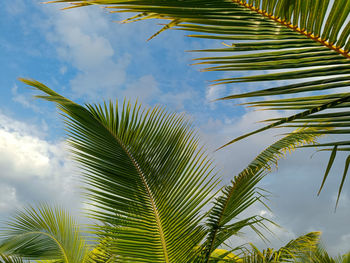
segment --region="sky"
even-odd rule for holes
[[[256,111],[236,105],[242,101],[212,102],[215,98],[252,88],[254,84],[210,87],[207,81],[222,76],[217,73],[199,72],[198,67],[190,66],[195,55],[184,51],[222,45],[214,41],[186,38],[185,32],[172,30],[166,31],[150,41],[145,41],[159,29],[156,20],[139,23],[119,24],[126,16],[110,14],[105,10],[95,7],[62,11],[59,5],[45,5],[36,0],[5,0],[0,2],[0,184],[0,221],[4,221],[17,209],[40,202],[46,202],[62,205],[77,215],[84,209],[77,177],[78,170],[67,155],[62,120],[53,104],[32,98],[36,93],[17,80],[18,77],[33,78],[45,84],[59,93],[80,103],[98,103],[109,99],[122,101],[125,97],[132,101],[139,100],[145,105],[165,105],[171,111],[184,112],[190,117],[221,172],[225,184],[237,174],[262,150],[278,138],[274,130],[257,135],[215,152],[216,148],[233,138],[258,127],[258,120],[281,116],[280,112]],[[345,183],[343,192],[336,214],[334,209],[337,192],[344,165],[344,155],[336,161],[324,190],[319,197],[316,196],[328,159],[328,153],[318,153],[311,157],[315,150],[298,150],[279,162],[278,170],[268,175],[259,185],[271,193],[268,203],[273,212],[268,211],[263,207],[254,207],[246,212],[268,216],[282,227],[273,227],[276,236],[270,236],[270,245],[277,248],[300,235],[313,231],[322,231],[324,244],[331,254],[346,253],[350,247],[350,229],[347,222],[350,217],[350,191],[349,179]],[[234,245],[252,241],[262,247],[266,246],[254,234],[248,231],[243,239],[233,239]]]

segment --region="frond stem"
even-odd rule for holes
[[[299,33],[314,41],[319,43],[328,48],[335,51],[339,54],[347,58],[350,58],[349,52],[347,52],[344,50],[323,39],[319,36],[315,36],[312,32],[308,32],[304,29],[299,28],[299,27],[294,25],[290,22],[288,22],[279,18],[268,13],[264,10],[262,10],[258,7],[253,6],[253,4],[249,4],[245,1],[237,0],[230,0],[233,2],[251,10],[259,14],[287,27],[293,30],[294,31]]]
[[[146,189],[148,195],[150,199],[153,211],[154,211],[155,217],[159,232],[162,245],[164,254],[164,258],[166,263],[169,263],[169,261],[166,243],[162,226],[160,219],[160,218],[157,207],[153,199],[153,196],[151,191],[147,183],[143,173],[140,168],[138,164],[132,155],[124,145],[122,144],[124,149],[133,163],[138,172],[143,183]]]
[[[132,162],[138,173],[147,192],[148,197],[149,197],[156,221],[159,232],[160,237],[163,250],[164,257],[165,263],[169,263],[169,260],[167,248],[165,239],[164,234],[157,207],[154,201],[154,199],[152,193],[144,176],[144,175],[137,162],[130,151],[129,150],[116,134],[115,134],[107,127],[106,127],[100,122],[110,133],[117,141],[121,146]]]

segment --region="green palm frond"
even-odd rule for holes
[[[334,257],[330,256],[324,247],[320,244],[319,243],[316,249],[315,249],[311,255],[308,258],[306,254],[298,263],[302,263],[306,261],[310,262],[311,263],[349,263],[350,261],[350,253],[348,253]]]
[[[80,164],[84,172],[83,178],[86,183],[87,197],[95,208],[91,209],[91,216],[103,222],[106,226],[101,226],[99,234],[106,236],[111,244],[110,251],[118,255],[118,259],[129,262],[184,262],[193,256],[194,249],[207,234],[201,222],[203,217],[202,209],[209,201],[217,182],[211,162],[202,148],[198,147],[198,139],[187,120],[181,115],[168,113],[162,108],[157,107],[142,109],[138,103],[133,107],[128,103],[124,103],[122,110],[112,104],[81,106],[61,96],[37,81],[21,80],[46,94],[39,97],[56,103],[58,107],[64,114],[72,152],[76,161]]]
[[[46,261],[68,263],[68,262],[77,263],[83,262],[87,254],[87,249],[86,244],[80,233],[79,227],[69,214],[65,210],[58,208],[52,208],[47,205],[41,205],[36,208],[29,207],[22,211],[18,211],[15,215],[7,224],[1,233],[0,251],[5,255],[10,255],[11,257],[3,256],[3,260],[7,259],[8,261],[21,262],[22,259],[42,260]]]
[[[313,263],[335,263],[339,262],[339,260],[332,258],[323,247],[319,246],[317,248],[312,255],[312,256],[311,260],[309,257],[309,261]]]
[[[256,187],[257,183],[271,170],[273,166],[277,166],[278,159],[285,155],[286,151],[292,151],[297,147],[306,144],[314,144],[318,136],[317,129],[308,128],[296,131],[274,143],[263,151],[237,176],[232,181],[231,185],[226,186],[223,190],[221,194],[216,200],[213,207],[208,216],[208,222],[209,232],[208,237],[205,243],[204,254],[209,255],[229,238],[234,234],[241,230],[243,227],[250,226],[255,230],[257,234],[263,237],[257,226],[265,227],[264,222],[265,218],[258,216],[251,217],[232,223],[232,219],[236,218],[249,207],[257,202],[262,202],[264,195],[259,192],[259,188]]]
[[[231,251],[223,249],[215,249],[211,255],[209,261],[211,263],[224,263],[228,262],[233,263],[233,262],[242,263],[242,260],[236,255]]]
[[[300,259],[303,259],[303,262],[311,262],[311,257],[316,249],[319,242],[321,233],[319,232],[312,232],[307,234],[289,242],[289,243],[277,250],[270,248],[265,249],[261,251],[252,244],[251,243],[252,250],[247,252],[246,255],[242,256],[242,263],[269,263],[267,262],[276,263],[296,262]]]
[[[341,88],[348,87],[350,83],[350,23],[349,19],[350,2],[346,0],[214,0],[166,0],[143,1],[137,0],[57,0],[50,3],[71,3],[73,7],[92,5],[104,5],[114,12],[131,12],[137,14],[123,22],[130,22],[148,19],[166,19],[171,21],[156,34],[167,29],[184,30],[190,32],[189,37],[201,38],[224,41],[225,46],[216,48],[194,51],[209,53],[210,55],[195,59],[196,64],[205,66],[204,71],[232,72],[232,76],[214,80],[213,85],[223,84],[228,85],[250,82],[256,82],[258,87],[260,82],[269,82],[271,87],[227,96],[222,99],[256,98],[266,96],[289,96],[293,94],[312,93],[297,98],[254,101],[250,106],[281,110],[297,110],[298,113],[285,118],[281,118],[262,128],[229,141],[227,145],[262,131],[288,123],[299,128],[312,122],[314,127],[323,128],[325,118],[328,126],[334,129],[319,131],[324,134],[341,134],[346,136],[350,135],[350,122],[348,117],[345,121],[344,116],[349,116],[350,92],[336,92]],[[330,147],[339,151],[349,152],[350,140],[338,140],[319,147]],[[254,75],[256,70],[266,70],[270,72]],[[237,77],[237,71],[242,71],[245,76]],[[328,111],[322,117],[317,112]],[[281,83],[286,80],[289,84]]]
[[[98,245],[93,248],[89,253],[86,260],[89,263],[106,263],[115,262],[116,258],[116,257],[110,250],[111,245],[110,238],[101,238],[101,239]]]

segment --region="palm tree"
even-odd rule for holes
[[[350,132],[350,120],[349,116],[350,94],[338,88],[349,87],[350,75],[350,24],[348,17],[350,10],[350,2],[346,0],[216,0],[209,1],[203,0],[152,0],[57,0],[50,3],[67,2],[73,5],[67,8],[94,5],[104,5],[114,12],[131,12],[136,14],[123,22],[130,22],[148,19],[166,19],[171,21],[153,36],[169,28],[192,32],[189,37],[228,41],[222,47],[195,51],[210,54],[206,56],[197,58],[195,64],[205,65],[204,71],[234,72],[243,71],[246,76],[233,76],[214,80],[212,85],[254,82],[269,82],[271,86],[244,93],[229,95],[219,100],[246,98],[264,98],[257,101],[246,103],[248,106],[259,107],[270,110],[298,111],[287,117],[265,120],[268,124],[264,127],[229,141],[225,146],[252,135],[274,127],[317,127],[320,134],[332,134],[348,136]],[[320,194],[338,151],[350,152],[350,142],[348,137],[333,140],[316,146],[332,153],[319,192]],[[338,202],[350,162],[348,156],[338,193]],[[250,75],[248,71],[269,70],[267,74]],[[302,94],[298,97],[290,97],[295,94]],[[263,96],[271,96],[266,101]],[[271,99],[274,95],[278,99]]]
[[[92,208],[88,210],[89,217],[98,221],[92,227],[94,242],[88,241],[80,234],[79,228],[73,219],[63,210],[42,205],[37,208],[30,207],[18,213],[1,233],[0,253],[8,257],[50,262],[216,262],[233,258],[229,255],[235,249],[219,254],[227,240],[249,226],[259,235],[264,237],[263,229],[267,229],[268,219],[255,215],[238,220],[245,210],[255,204],[264,202],[264,194],[256,185],[274,166],[280,156],[299,145],[314,143],[318,136],[317,129],[302,129],[283,138],[266,149],[226,186],[218,189],[219,178],[212,163],[201,146],[190,124],[183,115],[168,113],[162,107],[143,108],[137,103],[133,106],[125,102],[120,110],[117,104],[89,105],[81,106],[62,96],[37,81],[21,79],[27,84],[45,93],[36,97],[54,102],[62,112],[69,136],[68,140],[73,157],[83,170],[82,179],[85,183],[85,195]],[[318,241],[319,233],[314,233],[305,246],[310,250]]]

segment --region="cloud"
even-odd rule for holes
[[[163,93],[161,97],[160,99],[159,97],[159,102],[176,111],[184,111],[190,103],[190,105],[196,104],[200,101],[199,100],[194,102],[192,98],[198,98],[199,96],[198,92],[197,92],[193,89],[190,88],[185,91],[176,93],[177,92],[173,92]]]
[[[126,85],[126,87],[123,91],[123,97],[133,100],[133,99],[137,99],[144,103],[148,103],[161,94],[161,92],[156,81],[152,75],[145,75],[147,76],[143,76],[135,81],[130,83]]]
[[[5,10],[11,15],[18,15],[24,12],[25,12],[25,4],[23,0],[13,0],[9,2],[6,2],[5,6]]]
[[[57,10],[57,5],[50,8],[45,7],[45,12],[50,11],[49,27],[46,30],[46,38],[55,46],[60,59],[78,71],[70,81],[72,90],[76,96],[88,96],[93,99],[98,94],[105,94],[110,95],[120,88],[125,83],[126,75],[126,69],[129,64],[129,59],[127,54],[121,53],[113,47],[107,33],[110,28],[110,23],[99,10],[84,9],[80,9],[65,11]],[[66,73],[67,68],[60,72]]]
[[[175,108],[184,108],[183,101],[193,94],[187,87],[187,83],[194,71],[185,71],[181,69],[193,56],[183,51],[190,45],[198,45],[197,40],[191,41],[177,35],[182,32],[174,32],[162,34],[150,42],[146,42],[147,38],[155,32],[154,21],[147,21],[143,23],[135,23],[123,25],[112,23],[111,19],[122,20],[123,15],[109,14],[105,11],[98,8],[81,8],[64,11],[58,10],[59,5],[52,5],[43,7],[43,12],[50,15],[44,23],[48,25],[42,29],[48,41],[55,49],[60,59],[66,66],[58,70],[67,77],[75,98],[87,97],[91,100],[96,99],[126,96],[131,97],[142,97],[148,102],[153,95],[152,103],[159,102],[173,104]],[[169,77],[186,72],[184,76],[176,82],[177,88],[175,92],[170,91],[174,88],[174,81]],[[142,88],[141,85],[150,85]],[[172,85],[168,84],[169,79]],[[174,104],[173,99],[177,100]]]
[[[23,94],[18,92],[18,86],[15,84],[11,90],[12,94],[12,100],[22,105],[23,107],[31,109],[35,112],[40,112],[40,110],[33,102],[28,95],[29,94]]]
[[[14,208],[15,207],[19,207],[19,205],[16,194],[16,188],[8,185],[6,184],[0,183],[0,212],[7,211],[8,211]]]
[[[0,176],[1,180],[0,187],[0,212],[2,215],[6,214],[15,207],[20,207],[26,204],[31,204],[39,202],[46,202],[62,204],[69,209],[77,209],[81,206],[79,198],[77,194],[77,179],[73,172],[73,165],[67,158],[65,148],[63,142],[52,143],[42,139],[38,130],[42,127],[36,127],[12,119],[0,113]]]
[[[225,85],[221,85],[219,86],[211,86],[207,87],[205,97],[208,102],[211,102],[215,100],[223,97],[227,95],[227,90]],[[215,109],[217,106],[217,104],[211,103],[209,105],[210,109],[215,110]]]

